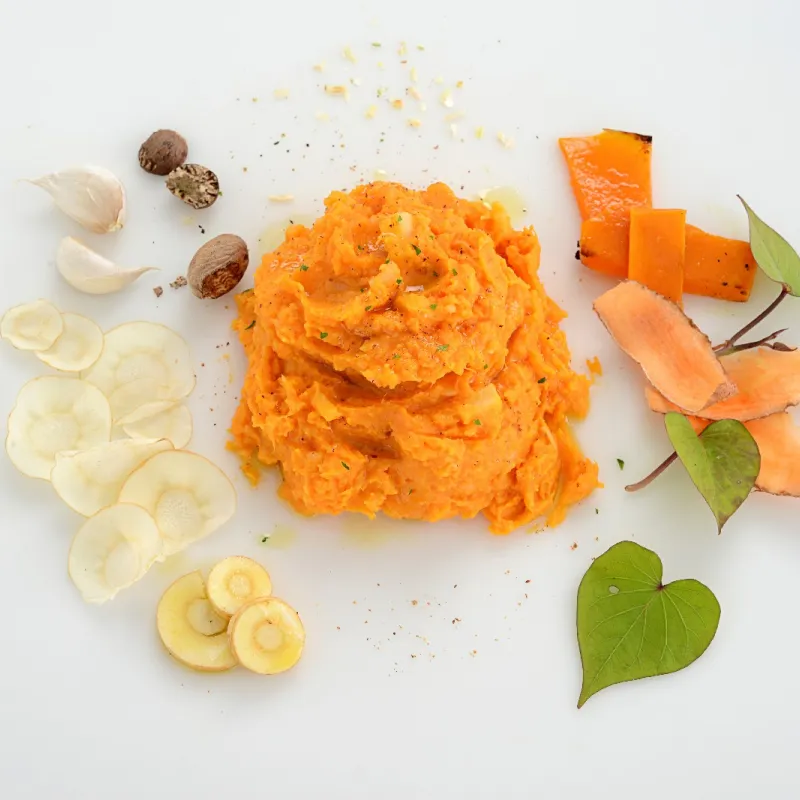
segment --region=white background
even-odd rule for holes
[[[660,206],[686,207],[691,221],[723,234],[746,235],[736,191],[796,244],[800,245],[797,76],[800,5],[782,0],[505,2],[154,2],[0,2],[0,253],[5,306],[43,296],[108,326],[131,319],[162,320],[188,337],[198,363],[194,448],[216,460],[238,483],[240,510],[224,530],[165,565],[105,608],[85,607],[66,577],[66,550],[78,522],[43,483],[26,480],[1,459],[0,605],[4,612],[0,673],[0,797],[96,800],[147,798],[572,798],[790,798],[798,796],[797,591],[800,501],[754,496],[717,537],[711,516],[681,470],[674,468],[644,494],[626,497],[622,485],[647,473],[668,451],[661,423],[644,409],[639,375],[615,350],[591,311],[591,299],[609,284],[583,270],[573,258],[579,224],[555,138],[613,127],[654,134],[654,198]],[[577,366],[598,353],[607,371],[593,391],[593,411],[578,433],[606,485],[556,531],[491,537],[482,520],[430,526],[354,519],[300,519],[275,498],[273,477],[251,492],[223,447],[243,368],[230,330],[231,302],[204,303],[168,287],[204,239],[229,230],[245,237],[257,262],[263,232],[298,214],[319,214],[326,193],[372,178],[376,168],[416,187],[441,178],[468,196],[494,185],[512,185],[522,194],[543,244],[542,277],[549,292],[570,312],[567,327]],[[666,580],[694,576],[714,589],[723,609],[719,632],[707,655],[681,674],[609,688],[576,711],[581,674],[574,627],[576,586],[592,558],[623,537],[651,547],[663,557]],[[157,642],[153,615],[159,594],[176,576],[235,552],[252,555],[269,566],[277,592],[301,611],[309,636],[305,657],[293,672],[268,680],[240,671],[214,676],[193,674],[172,662]],[[82,297],[58,280],[52,261],[59,237],[77,232],[40,191],[15,179],[85,162],[103,164],[118,173],[129,189],[129,224],[118,235],[84,238],[122,263],[160,265],[123,295]],[[190,141],[190,158],[217,170],[225,194],[211,210],[192,213],[137,167],[138,144],[157,127],[177,127]],[[717,340],[768,302],[776,289],[761,277],[747,309],[691,298],[686,309]],[[419,130],[383,103],[374,121],[363,117],[380,84],[402,93],[414,64],[429,106]],[[6,415],[22,382],[40,372],[38,361],[3,346],[0,407]],[[455,90],[465,142],[451,139],[432,79],[440,74]],[[349,104],[323,95],[319,83],[361,78]],[[776,328],[794,321],[798,306],[790,299],[773,321]],[[272,193],[296,195],[292,207],[268,203]],[[338,53],[349,43],[360,60],[351,66]],[[514,150],[498,146],[497,130],[516,139]],[[408,66],[399,65],[399,41],[409,41]],[[279,86],[291,90],[289,101],[272,100]],[[322,76],[310,67],[323,59],[329,68]]]

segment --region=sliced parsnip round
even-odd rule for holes
[[[281,673],[293,667],[299,660],[302,654],[305,640],[305,632],[298,614],[291,606],[277,598],[270,597],[254,600],[242,606],[230,620],[228,631],[233,655],[243,667],[260,674],[269,675]]]
[[[91,516],[101,509],[116,502],[124,482],[135,469],[157,453],[172,449],[172,443],[165,439],[121,439],[100,444],[85,450],[61,452],[56,455],[50,479],[54,489],[61,499],[76,512],[85,516]]]
[[[272,588],[270,575],[264,567],[252,559],[242,556],[231,556],[218,563],[211,569],[207,581],[207,591],[209,600],[219,615],[227,617],[233,616],[241,606],[252,600],[267,597],[271,594]]]
[[[103,603],[111,599],[121,590],[141,579],[160,554],[161,540],[159,531],[152,517],[143,509],[133,504],[116,504],[103,509],[85,521],[74,537],[69,553],[68,566],[69,575],[85,600],[90,603]]]
[[[7,340],[16,348],[22,350],[43,351],[51,348],[63,331],[64,323],[61,313],[54,305],[44,300],[37,301],[16,306],[7,311],[0,322],[0,337]]]
[[[138,504],[149,511],[155,519],[164,539],[163,547],[165,555],[170,555],[211,533],[234,515],[237,503],[236,492],[229,478],[217,467],[205,458],[187,451],[172,450],[156,454],[132,473],[125,482],[121,490],[119,500]]]
[[[34,354],[44,363],[58,370],[69,372],[80,372],[92,366],[100,357],[104,344],[103,332],[95,322],[81,315],[69,313],[62,313],[63,331],[51,347],[43,351],[38,351]]]
[[[191,414],[186,404],[180,403],[152,416],[136,421],[123,424],[123,431],[132,438],[165,438],[171,441],[175,449],[181,449],[187,446],[192,437],[193,429],[193,422]]]
[[[208,600],[202,575],[198,570],[176,580],[164,593],[157,606],[157,628],[161,639],[168,652],[177,660],[195,670],[212,672],[229,670],[236,665],[226,631],[226,621],[215,613]]]
[[[158,413],[191,393],[196,383],[188,344],[176,333],[163,325],[147,322],[131,322],[119,326],[106,333],[103,352],[95,364],[84,374],[84,378],[98,387],[109,398],[114,421],[133,422],[135,413],[143,404],[154,404],[143,416]]]
[[[36,478],[49,479],[57,453],[62,451],[83,450],[110,440],[111,416],[108,401],[97,387],[80,379],[57,376],[43,376],[30,381],[22,387],[9,417],[6,449],[11,461],[23,474]]]

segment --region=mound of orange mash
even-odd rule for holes
[[[240,403],[233,421],[231,447],[243,457],[245,473],[255,482],[261,465],[279,464],[283,479],[279,494],[305,515],[351,511],[430,521],[484,513],[493,532],[504,533],[546,514],[549,525],[562,521],[567,508],[598,487],[597,465],[583,456],[567,422],[588,412],[589,379],[572,372],[566,339],[558,324],[565,314],[547,297],[537,275],[541,247],[533,230],[514,231],[502,206],[458,199],[444,183],[417,192],[392,182],[375,182],[327,197],[325,214],[310,227],[289,226],[283,244],[265,256],[256,273],[254,290],[239,294],[236,325],[249,362]]]

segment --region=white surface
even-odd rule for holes
[[[57,501],[48,485],[25,479],[0,458],[3,509],[0,602],[5,613],[0,682],[0,797],[72,800],[163,798],[567,798],[797,798],[796,585],[800,549],[796,522],[800,501],[754,496],[717,538],[709,512],[678,469],[640,496],[624,496],[622,485],[648,471],[667,451],[660,425],[643,408],[638,375],[614,349],[590,310],[590,299],[606,285],[573,261],[578,219],[554,139],[607,126],[653,133],[655,198],[660,205],[688,207],[690,220],[722,233],[746,233],[734,194],[740,191],[765,218],[800,245],[796,198],[800,5],[784,1],[602,2],[473,4],[449,2],[135,2],[16,3],[0,0],[0,74],[4,75],[0,154],[0,237],[5,307],[43,295],[108,327],[123,320],[150,319],[173,325],[190,340],[198,363],[194,446],[236,476],[241,508],[230,525],[101,609],[84,606],[66,576],[66,552],[78,520]],[[319,213],[326,192],[370,177],[377,168],[416,186],[440,177],[469,195],[493,185],[515,185],[524,195],[543,244],[542,276],[549,291],[572,314],[566,324],[577,364],[598,353],[606,369],[580,440],[599,462],[606,487],[552,533],[491,538],[482,521],[425,526],[378,521],[370,546],[360,519],[299,519],[274,498],[274,480],[250,492],[223,446],[242,371],[229,301],[205,304],[168,286],[205,238],[229,230],[245,236],[256,259],[260,232],[292,213]],[[681,674],[609,688],[577,712],[580,670],[574,627],[576,585],[591,559],[619,539],[631,537],[662,555],[666,579],[695,576],[713,588],[724,609],[717,638],[703,659]],[[157,596],[178,575],[232,553],[252,555],[268,565],[277,591],[300,610],[308,631],[308,649],[298,669],[266,680],[240,671],[214,677],[189,673],[167,658],[155,637]],[[122,263],[161,265],[123,295],[82,297],[58,280],[52,261],[59,237],[77,232],[40,191],[13,179],[81,162],[104,164],[119,174],[129,188],[129,223],[120,234],[85,239]],[[190,141],[190,158],[217,169],[225,195],[211,210],[191,213],[137,166],[136,149],[152,129],[177,127]],[[402,90],[396,45],[405,38],[430,106],[419,131],[385,106],[372,122],[362,117],[379,84]],[[775,293],[762,279],[747,310],[691,298],[686,307],[717,338]],[[3,346],[0,406],[6,412],[23,381],[43,371],[37,359]],[[465,111],[465,143],[451,141],[431,78],[467,84],[455,96]],[[351,104],[323,96],[318,83],[360,76]],[[259,543],[277,522],[296,531],[284,545]],[[505,151],[495,141],[496,130],[516,138],[516,149]],[[296,195],[292,207],[267,203],[272,193]],[[792,300],[774,322],[777,328],[798,314]],[[354,67],[338,55],[348,43],[361,58]],[[291,89],[288,102],[271,99],[278,86]],[[322,108],[336,117],[327,125],[313,118]],[[310,69],[320,59],[330,66],[322,77]],[[471,136],[476,124],[487,127],[483,142]]]

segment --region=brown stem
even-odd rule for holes
[[[786,285],[783,285],[778,296],[767,308],[731,337],[724,343],[715,347],[715,352],[726,350],[736,343],[738,340],[766,318],[770,314],[771,314],[789,293]]]
[[[745,350],[752,349],[762,346],[774,346],[769,344],[778,336],[789,329],[781,329],[759,340],[739,345],[734,345],[729,347],[724,350],[716,350],[718,356],[722,356]]]
[[[675,451],[669,456],[647,476],[638,482],[625,487],[626,492],[634,492],[646,487],[669,467],[677,458],[677,453]]]

